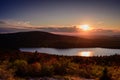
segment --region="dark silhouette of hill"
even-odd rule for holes
[[[4,34],[0,34],[0,48],[13,48],[28,47],[46,47],[61,48],[79,48],[77,47],[81,48],[92,47],[97,47],[112,48],[120,48],[120,37],[102,37],[102,36],[98,38],[91,38],[89,39],[76,37],[70,36],[60,35],[52,34],[47,32],[35,31],[31,31],[29,32],[22,32],[14,33]]]

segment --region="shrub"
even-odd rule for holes
[[[0,79],[7,80],[15,80],[14,77],[14,69],[10,69],[9,66],[9,62],[7,61],[3,61],[3,62],[0,66]]]
[[[41,76],[53,76],[54,72],[54,69],[52,65],[43,65],[41,71]]]
[[[15,60],[13,64],[14,68],[15,68],[16,72],[15,72],[17,76],[23,76],[21,77],[26,76],[26,74],[28,71],[28,65],[27,61],[23,60]]]
[[[41,70],[41,64],[38,62],[34,62],[36,63],[33,63],[29,65],[29,69],[27,74],[32,77],[36,77],[40,76]]]

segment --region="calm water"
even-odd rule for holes
[[[38,51],[36,52],[46,53],[53,54],[62,55],[73,56],[77,56],[75,55],[80,56],[102,56],[107,55],[107,56],[115,54],[120,54],[120,49],[114,49],[100,48],[79,48],[65,49],[61,49],[47,48],[23,48],[19,49],[22,51],[33,52]]]

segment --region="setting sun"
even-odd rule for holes
[[[84,31],[87,31],[91,29],[89,25],[79,25],[79,28]]]

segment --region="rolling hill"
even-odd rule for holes
[[[91,38],[89,39],[77,37],[62,35],[52,34],[47,32],[35,31],[31,31],[29,32],[22,32],[14,33],[4,34],[0,34],[0,48],[17,48],[30,47],[28,48],[33,47],[45,47],[60,48],[80,48],[95,47],[113,48],[120,48],[120,37],[108,36],[101,36],[98,38]]]

